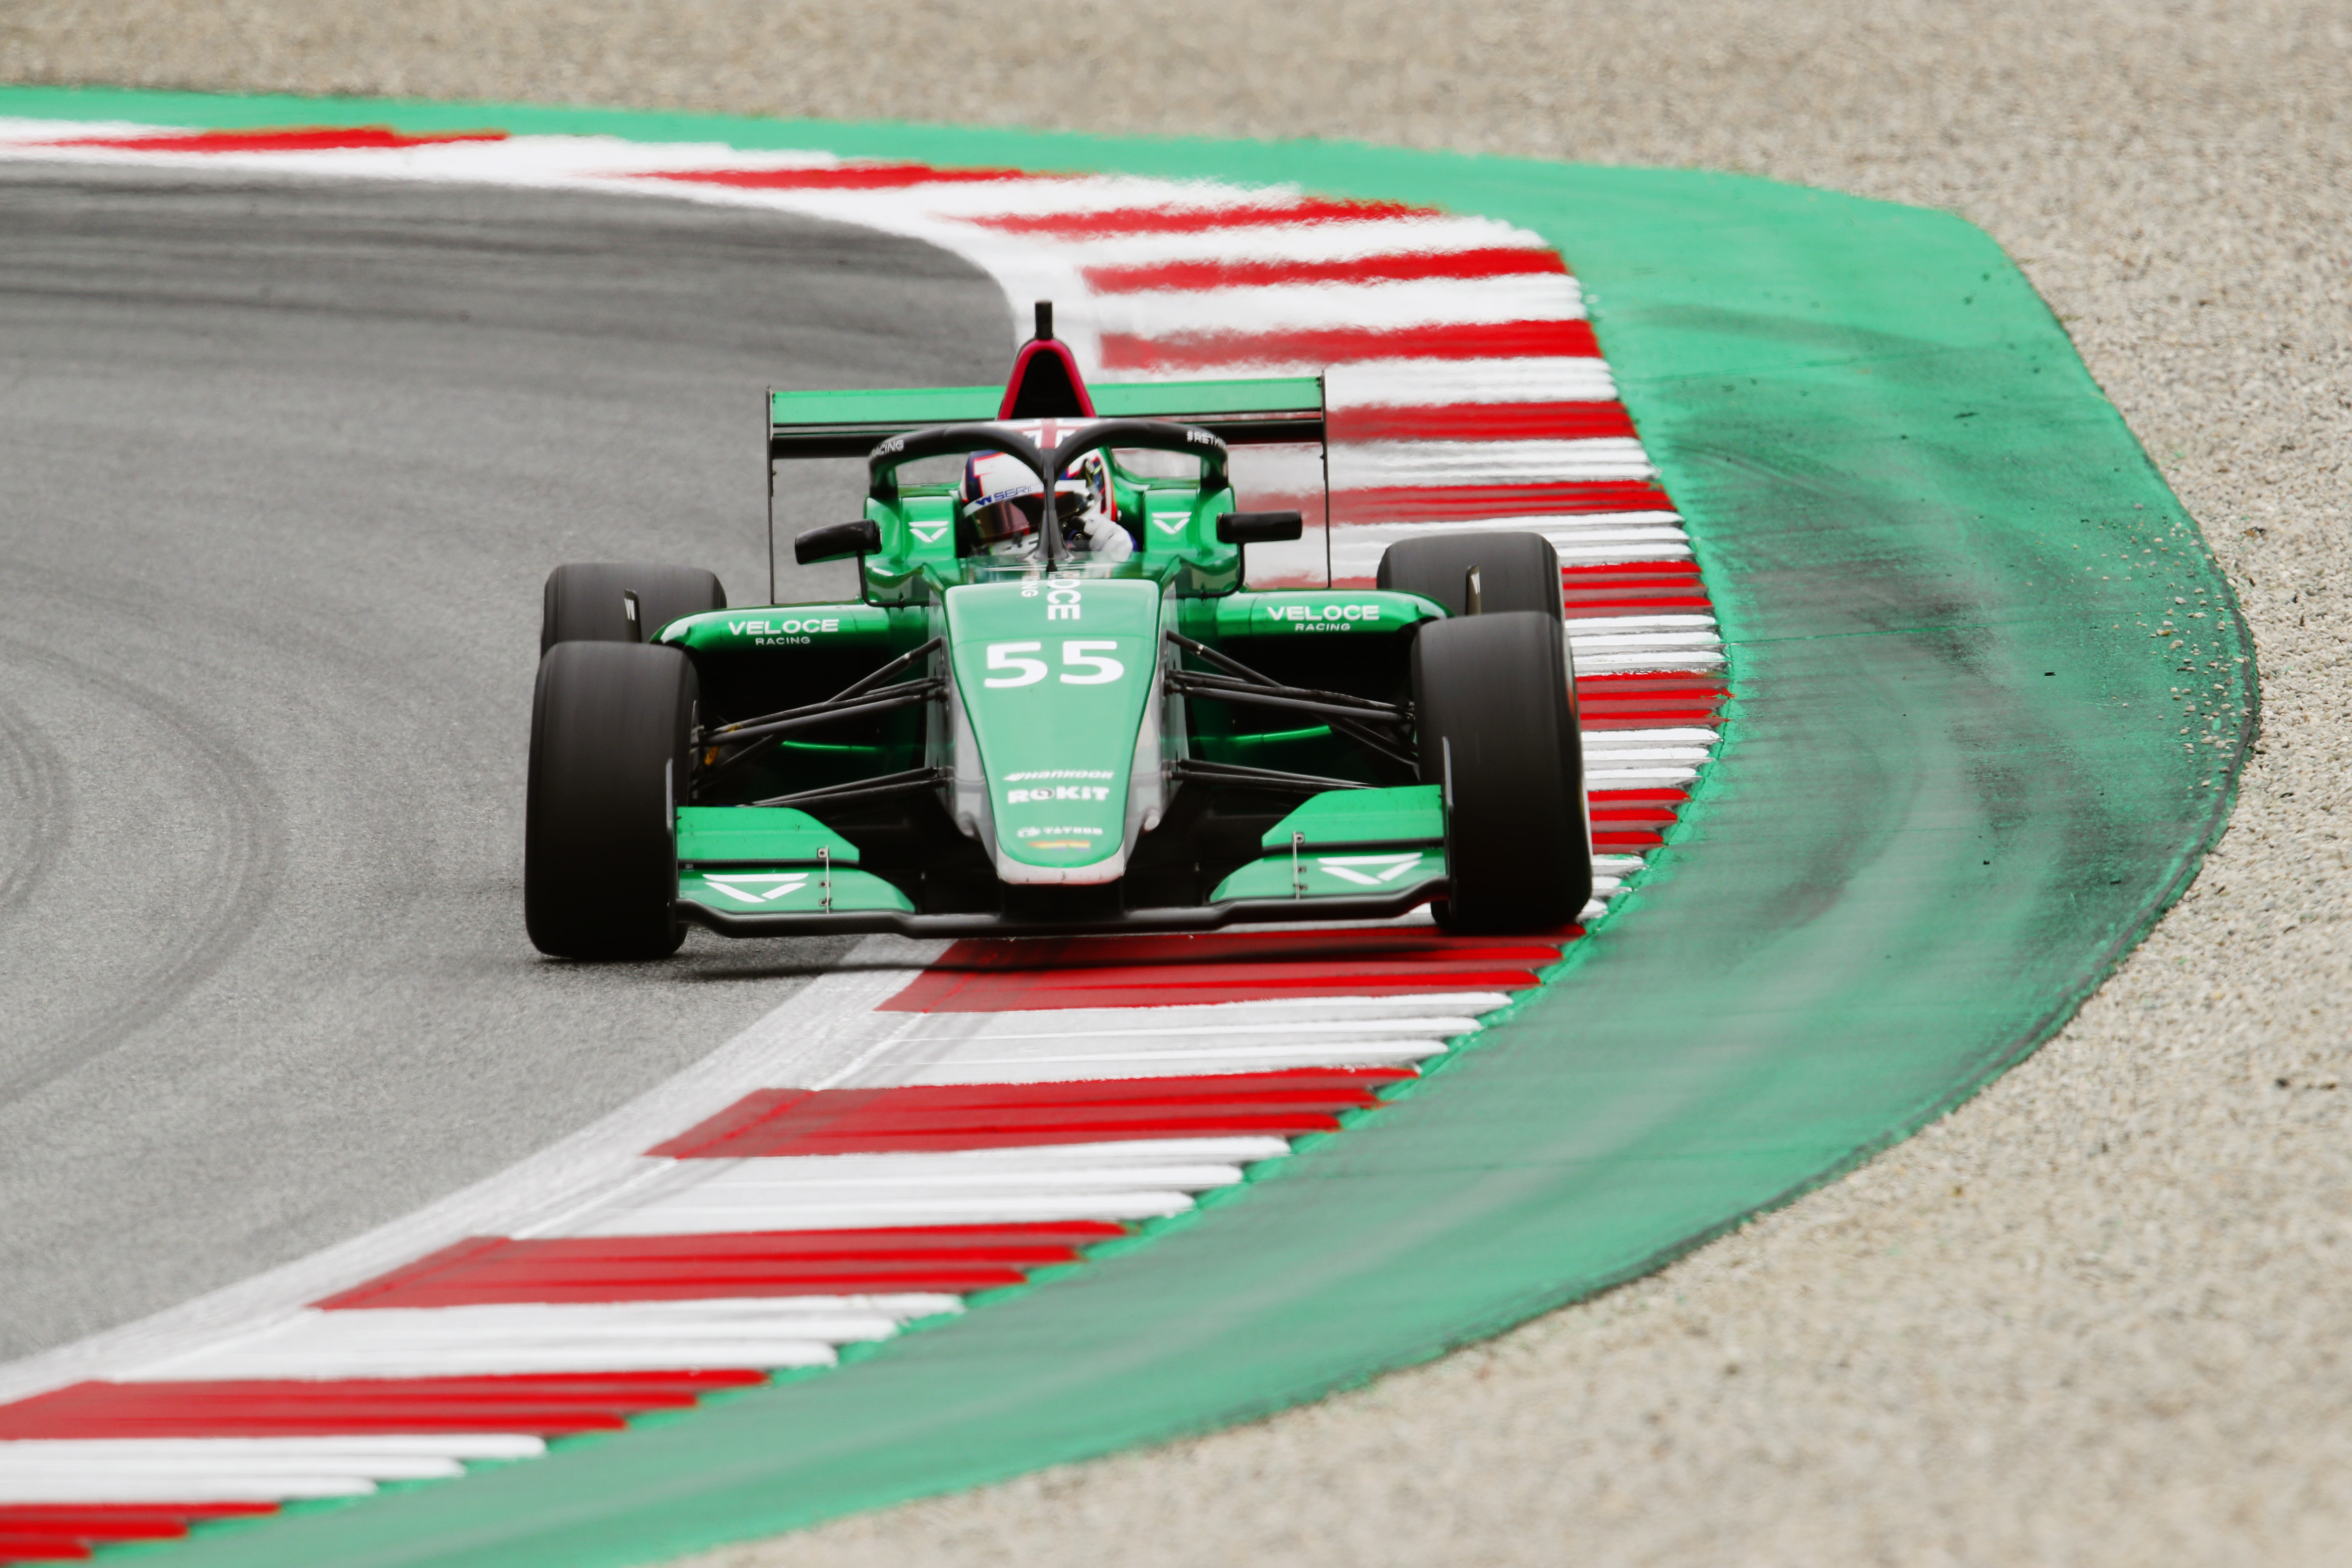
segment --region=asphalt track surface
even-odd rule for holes
[[[712,567],[738,603],[763,600],[759,388],[973,383],[1000,377],[1014,334],[1002,294],[984,276],[934,248],[837,225],[663,200],[16,166],[0,195],[0,1360],[124,1322],[361,1232],[524,1157],[697,1061],[831,960],[844,941],[728,943],[697,934],[673,963],[588,968],[541,959],[520,918],[523,778],[541,580],[558,560],[662,558]],[[834,464],[779,476],[780,528],[856,506],[851,474]],[[785,564],[783,598],[845,591],[845,570]]]

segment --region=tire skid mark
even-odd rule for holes
[[[49,875],[72,832],[73,800],[66,761],[43,728],[20,708],[0,695],[0,924],[14,918]]]
[[[0,659],[34,666],[100,694],[114,709],[141,714],[152,728],[172,736],[173,752],[212,784],[201,798],[209,841],[205,873],[186,881],[193,909],[157,937],[155,950],[100,1008],[0,1071],[0,1099],[20,1099],[157,1024],[167,1008],[214,975],[249,937],[284,877],[288,856],[282,809],[265,766],[195,708],[85,661],[13,637],[0,637]]]

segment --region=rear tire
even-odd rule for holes
[[[619,563],[570,563],[555,568],[543,587],[541,655],[562,642],[647,642],[671,620],[728,607],[725,591],[715,574],[699,568]],[[633,591],[639,597],[641,631],[633,633],[625,616],[623,594]]]
[[[1563,619],[1563,598],[1556,549],[1542,535],[1525,532],[1479,532],[1439,535],[1395,543],[1383,553],[1375,581],[1381,590],[1412,593],[1444,604],[1451,616],[1463,617],[1469,612],[1465,597],[1465,576],[1475,566],[1480,572],[1482,614],[1537,611],[1546,612],[1556,623]]]
[[[1417,633],[1412,667],[1423,779],[1445,786],[1450,899],[1437,914],[1447,929],[1472,933],[1532,932],[1575,922],[1591,895],[1591,855],[1584,798],[1581,751],[1566,644],[1557,618],[1524,611],[1424,622]]]
[[[666,956],[679,947],[685,930],[672,912],[677,890],[674,809],[686,786],[689,723],[697,694],[696,672],[684,652],[669,646],[566,641],[541,660],[535,695],[529,765],[525,871],[525,920],[532,945],[550,956],[584,959],[641,959]]]

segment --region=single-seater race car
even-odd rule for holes
[[[1240,510],[1228,472],[1231,445],[1323,440],[1322,382],[1316,377],[1086,386],[1045,305],[1006,387],[770,395],[770,474],[782,458],[864,456],[870,479],[864,517],[801,533],[801,563],[856,557],[862,591],[854,601],[730,607],[712,573],[683,567],[572,564],[548,578],[529,763],[525,904],[530,940],[545,954],[584,959],[654,958],[676,951],[689,923],[730,936],[891,932],[921,936],[1201,931],[1236,923],[1391,919],[1425,904],[1445,929],[1480,933],[1553,929],[1576,918],[1591,895],[1591,841],[1573,684],[1555,551],[1539,534],[1439,531],[1389,547],[1373,589],[1244,590],[1245,548],[1301,538],[1300,514]]]

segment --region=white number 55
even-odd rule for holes
[[[1016,688],[1045,681],[1049,668],[1042,659],[1021,656],[1043,651],[1040,642],[1010,642],[987,644],[987,669],[1006,672],[1005,675],[988,675],[983,684],[990,688]],[[1086,685],[1109,684],[1119,680],[1126,671],[1120,660],[1104,655],[1118,647],[1115,641],[1069,640],[1062,643],[1062,663],[1066,666],[1091,673],[1064,673],[1059,678],[1061,684]]]
[[[1118,644],[1112,641],[1090,641],[1070,640],[1063,643],[1063,663],[1066,665],[1087,667],[1096,672],[1088,674],[1063,674],[1059,678],[1061,684],[1087,685],[1114,683],[1124,674],[1124,665],[1118,660],[1087,650],[1115,650]]]
[[[985,679],[984,685],[993,688],[1020,687],[1044,681],[1047,674],[1047,665],[1041,660],[1017,656],[1041,651],[1042,643],[1034,641],[992,643],[987,646],[987,668],[1015,673],[1004,677],[991,675]]]

